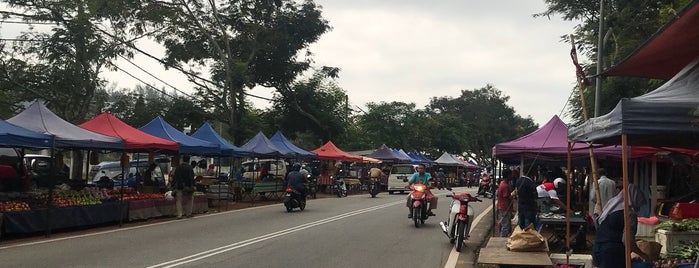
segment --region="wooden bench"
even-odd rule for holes
[[[244,181],[242,182],[238,182],[238,187],[240,187],[242,199],[245,199],[246,196],[250,198],[250,201],[254,204],[256,198],[264,193],[269,193],[269,197],[272,199],[280,200],[283,195],[281,194],[286,191],[286,184],[282,181],[256,182],[248,182]]]

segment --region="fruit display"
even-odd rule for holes
[[[63,207],[76,206],[101,204],[102,202],[101,200],[85,192],[81,191],[69,190],[57,192],[53,198],[53,205],[56,207]]]
[[[0,201],[0,212],[15,212],[30,211],[31,209],[28,203],[26,202],[20,201],[16,201],[12,200],[14,201]]]

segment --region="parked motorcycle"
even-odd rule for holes
[[[370,178],[369,183],[368,190],[372,198],[376,197],[376,196],[380,191],[380,186],[381,188],[380,181],[377,179],[371,180]]]
[[[312,197],[314,199],[316,199],[317,195],[318,189],[317,177],[310,174],[307,176],[308,186],[308,195]]]
[[[414,224],[417,229],[420,225],[424,225],[425,220],[428,219],[429,216],[427,212],[428,210],[428,206],[427,195],[426,190],[427,186],[423,184],[419,183],[410,186],[411,190],[410,196],[410,200]]]
[[[287,212],[291,212],[294,208],[299,208],[302,212],[305,208],[306,204],[306,197],[305,195],[289,186],[287,186],[284,200],[284,204],[286,208]]]
[[[338,177],[339,178],[334,178],[334,184],[333,186],[335,194],[339,197],[346,197],[347,195],[347,189],[345,183],[343,179]]]
[[[453,199],[450,205],[449,214],[447,221],[440,222],[440,226],[442,230],[447,236],[452,244],[456,242],[456,251],[461,252],[462,247],[465,239],[469,238],[469,233],[474,215],[473,208],[467,203],[472,202],[482,202],[482,200],[472,196],[468,193],[464,192],[465,193],[453,193],[447,196]]]

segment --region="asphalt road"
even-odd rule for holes
[[[449,199],[444,196],[448,191],[434,191],[440,198],[439,209],[436,217],[429,218],[423,227],[416,228],[408,218],[405,203],[406,195],[390,195],[384,192],[372,199],[368,194],[354,195],[343,198],[328,198],[309,200],[306,210],[287,213],[282,204],[277,204],[202,215],[189,219],[161,221],[147,224],[118,228],[114,227],[92,232],[26,241],[4,241],[0,246],[0,262],[3,267],[286,267],[471,267],[474,252],[488,234],[488,228],[481,224],[474,227],[471,239],[462,253],[457,253],[441,231],[438,221],[446,219]],[[487,222],[489,213],[479,217],[480,212],[490,212],[491,200],[486,198],[483,203],[472,203],[477,215],[476,221]],[[458,188],[454,191],[467,191],[474,193],[475,189]]]

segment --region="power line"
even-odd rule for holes
[[[13,24],[17,24],[34,25],[57,25],[57,23],[43,22],[36,22],[18,21],[0,21],[0,24],[4,23]]]
[[[167,67],[173,68],[185,74],[193,77],[208,83],[212,84],[221,88],[225,88],[223,86],[216,82],[202,77],[194,73],[185,70],[178,66],[169,64],[161,59],[154,56],[135,46],[131,41],[124,41],[100,28],[94,27],[97,30],[105,34],[111,38],[124,43],[133,49],[157,61],[163,65]],[[255,95],[247,92],[243,92],[243,95],[269,101],[273,101],[273,99]]]
[[[173,86],[159,78],[142,68],[136,64],[125,57],[121,55],[119,55],[121,58],[125,60],[129,63],[135,66],[135,67],[149,75],[162,83],[174,89],[174,90],[183,94],[190,98],[192,97],[192,96],[177,88]]]
[[[123,69],[115,65],[114,66],[115,68],[123,72],[142,83],[147,86],[169,97],[174,99],[175,97],[162,90],[155,87],[147,83],[140,79]],[[188,95],[186,95],[189,97],[192,97]]]

